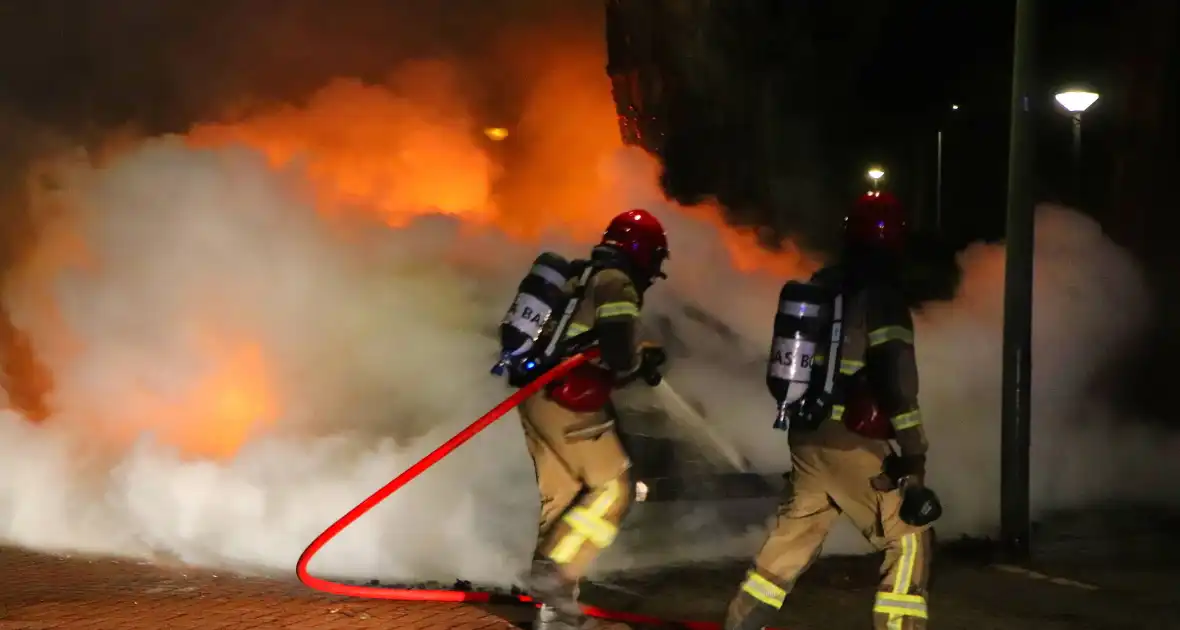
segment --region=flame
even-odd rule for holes
[[[419,215],[434,213],[455,217],[473,226],[492,227],[518,240],[532,241],[553,230],[581,243],[597,239],[604,224],[626,204],[604,180],[602,165],[622,147],[601,41],[588,42],[534,34],[506,39],[500,55],[525,62],[507,64],[528,80],[518,119],[505,127],[486,125],[459,87],[459,69],[439,62],[413,63],[392,74],[384,84],[368,84],[352,79],[338,79],[323,87],[302,105],[286,104],[259,108],[231,120],[194,126],[186,137],[193,146],[249,145],[264,153],[276,169],[302,165],[313,185],[322,214],[370,213],[392,228],[402,227]],[[185,440],[190,447],[200,444],[209,453],[224,454],[247,437],[246,429],[261,418],[273,418],[275,403],[267,394],[262,361],[256,350],[227,364],[230,376],[208,386],[209,434],[199,442]],[[816,265],[789,242],[775,252],[762,245],[755,230],[730,226],[719,203],[711,202],[676,210],[716,230],[738,271],[792,277],[811,271]],[[638,175],[648,187],[658,179],[658,165],[650,161],[651,171]],[[675,253],[675,233],[669,235]]]
[[[508,68],[528,80],[517,120],[507,128],[485,126],[458,83],[459,69],[441,62],[415,62],[392,74],[384,84],[366,84],[354,79],[339,79],[323,87],[301,106],[287,104],[258,108],[228,121],[194,126],[187,137],[194,146],[249,145],[266,154],[276,169],[303,164],[316,190],[324,215],[355,211],[374,213],[390,227],[401,227],[418,215],[434,213],[458,217],[474,226],[491,226],[518,240],[531,241],[553,231],[579,242],[592,242],[612,215],[627,208],[603,180],[602,164],[622,147],[601,38],[579,40],[566,35],[518,34],[506,38],[498,53]],[[796,277],[816,266],[789,242],[776,252],[762,245],[753,230],[729,226],[718,203],[707,203],[678,210],[713,227],[722,237],[737,270]],[[656,180],[658,172],[652,171],[647,186]],[[497,140],[493,152],[487,138]],[[669,235],[675,252],[675,233]]]
[[[479,86],[460,79],[487,75],[438,61],[408,63],[378,84],[343,78],[328,83],[302,103],[273,103],[241,108],[235,115],[195,125],[184,135],[189,145],[200,148],[243,145],[262,152],[275,170],[302,169],[324,218],[361,216],[396,229],[425,214],[443,214],[478,229],[496,229],[517,240],[534,241],[553,231],[582,244],[595,241],[609,218],[632,203],[636,191],[622,190],[603,168],[622,147],[600,32],[579,39],[560,32],[507,33],[491,55],[497,65],[496,86],[485,80],[485,93],[503,84],[515,86],[514,117],[480,110]],[[176,326],[197,325],[205,333],[197,351],[213,368],[196,376],[176,395],[134,390],[121,404],[132,411],[131,431],[152,430],[190,455],[218,458],[232,457],[251,437],[275,423],[283,411],[275,368],[262,343],[196,313]],[[815,266],[790,242],[773,251],[761,245],[757,232],[728,224],[718,203],[685,207],[668,204],[676,212],[719,233],[737,271],[794,278]],[[23,281],[46,287],[46,278],[68,267],[80,273],[101,273],[101,262],[84,261],[85,244],[68,243],[65,226],[55,252],[48,247]],[[43,327],[36,339],[51,341],[37,352],[50,352],[58,362],[79,348],[59,340],[73,339],[61,320],[42,318],[28,325]],[[658,164],[651,160],[641,173],[622,173],[651,190],[658,177]],[[674,226],[669,235],[674,257],[678,255]],[[33,307],[27,311],[53,314],[52,308]]]
[[[190,376],[175,389],[120,381],[121,397],[108,409],[89,409],[88,413],[102,417],[106,440],[127,444],[146,432],[194,457],[231,458],[249,439],[278,420],[282,412],[273,374],[262,345],[221,324],[207,313],[194,312],[187,320],[173,323],[177,328],[196,333],[189,353],[200,360],[205,369]],[[0,340],[7,349],[2,370],[10,405],[35,422],[54,412],[51,375],[39,361],[54,365],[70,364],[88,349],[86,341],[72,327],[55,296],[54,287],[64,279],[84,283],[103,274],[103,261],[84,239],[80,215],[68,211],[76,202],[68,182],[57,182],[50,175],[69,173],[81,157],[68,155],[60,160],[37,164],[29,181],[39,183],[29,189],[30,209],[42,217],[38,242],[6,278],[11,317],[0,317]]]
[[[212,359],[217,367],[210,376],[195,385],[187,399],[192,403],[189,412],[195,421],[169,438],[176,443],[181,444],[187,453],[212,457],[229,457],[259,431],[272,425],[281,414],[271,381],[269,369],[261,345],[253,342],[241,342],[236,344],[213,343],[210,347]]]
[[[261,345],[252,341],[224,341],[210,335],[196,350],[196,354],[207,367],[176,391],[142,386],[131,390],[115,405],[113,413],[125,414],[107,429],[107,438],[128,445],[144,434],[151,434],[154,440],[173,446],[189,457],[216,459],[231,459],[251,438],[255,438],[274,424],[282,413],[271,370]]]
[[[234,122],[201,124],[191,129],[187,139],[193,146],[204,147],[244,144],[263,152],[276,168],[302,162],[318,196],[319,208],[332,213],[353,206],[362,206],[392,227],[401,227],[415,216],[428,212],[463,216],[465,220],[485,222],[493,210],[488,202],[495,167],[489,157],[472,141],[472,121],[448,105],[457,98],[453,74],[444,64],[423,63],[404,68],[394,81],[412,87],[412,96],[405,97],[392,90],[350,79],[335,81],[313,95],[305,106],[279,105]]]

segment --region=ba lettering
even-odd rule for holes
[[[536,325],[541,325],[543,319],[542,314],[529,307],[524,307],[520,313],[519,317]]]
[[[789,367],[795,366],[797,360],[799,368],[805,369],[810,368],[812,364],[813,356],[805,354],[796,356],[796,353],[776,351],[771,359],[774,363],[783,365]]]

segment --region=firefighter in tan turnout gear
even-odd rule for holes
[[[565,330],[554,333],[566,341],[592,337],[598,344],[600,359],[581,365],[523,403],[519,409],[527,445],[535,465],[541,500],[539,534],[528,584],[529,592],[543,603],[539,627],[548,630],[579,628],[584,621],[576,599],[576,587],[596,557],[615,540],[620,523],[633,502],[634,483],[630,476],[630,463],[606,409],[612,390],[641,375],[651,383],[665,355],[659,347],[637,343],[637,324],[644,291],[662,274],[661,267],[668,255],[666,235],[660,223],[645,210],[631,210],[616,217],[609,225],[589,261],[566,262],[552,254],[542,254],[521,287],[538,296],[552,290],[561,282],[569,314]],[[536,316],[535,312],[550,313],[563,299],[551,300],[548,305],[519,296],[504,324],[517,317],[517,329],[531,333],[540,324],[558,319],[558,314]]]
[[[912,319],[897,278],[898,254],[904,238],[904,216],[897,202],[884,192],[864,195],[845,220],[846,247],[840,262],[815,274],[809,283],[787,283],[780,302],[767,381],[781,406],[776,428],[788,430],[792,464],[788,494],[778,511],[768,537],[728,609],[725,630],[757,630],[771,625],[796,581],[816,559],[831,525],[843,513],[885,557],[872,614],[873,627],[879,630],[917,630],[927,627],[927,592],[931,555],[931,523],[942,514],[936,495],[925,487],[926,439],[920,415]]]

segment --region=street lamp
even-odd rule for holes
[[[1081,161],[1082,119],[1083,113],[1093,105],[1099,98],[1098,93],[1082,90],[1066,90],[1055,94],[1055,100],[1070,114],[1073,124],[1073,149],[1072,153],[1073,169],[1073,191],[1075,203],[1081,203],[1081,192],[1082,170]]]
[[[880,180],[884,177],[885,173],[882,168],[874,166],[867,171],[868,178],[872,181],[872,185],[874,190],[878,188]]]
[[[936,185],[936,231],[941,235],[942,200],[943,168],[943,130],[940,125],[937,135]],[[951,104],[950,109],[957,112],[961,107],[957,104]]]

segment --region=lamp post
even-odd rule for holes
[[[1099,99],[1099,94],[1089,91],[1072,89],[1060,92],[1055,95],[1055,100],[1070,114],[1073,125],[1072,167],[1073,171],[1073,200],[1075,204],[1080,204],[1082,195],[1082,172],[1081,153],[1082,131],[1082,119],[1084,112]]]
[[[1030,427],[1032,318],[1034,239],[1033,188],[1030,174],[1034,149],[1030,101],[1035,88],[1035,0],[1015,0],[1015,16],[1009,149],[1003,335],[1001,445],[1001,536],[1008,551],[1018,561],[1027,560],[1031,551],[1030,484]]]
[[[943,174],[943,130],[940,125],[937,135],[936,185],[936,197],[935,201],[936,209],[936,232],[941,234],[942,202]],[[958,111],[960,107],[956,104],[951,104],[951,111]]]
[[[877,190],[881,179],[885,176],[885,172],[882,168],[874,166],[867,171],[867,176],[872,183],[873,190]]]

